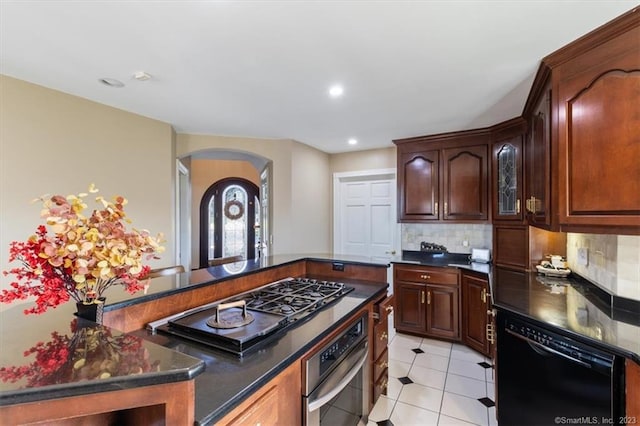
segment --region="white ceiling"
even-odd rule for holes
[[[178,133],[226,135],[268,138],[291,138],[331,153],[391,146],[392,139],[488,126],[520,115],[540,59],[555,50],[638,5],[635,1],[560,0],[464,1],[110,1],[0,1],[0,73],[170,123]],[[344,84],[344,97],[330,100],[326,92],[333,83]],[[125,88],[111,88],[97,82],[105,76],[123,81]],[[133,79],[132,74],[143,69],[154,77],[144,83]],[[352,147],[345,142],[352,137],[360,142]]]

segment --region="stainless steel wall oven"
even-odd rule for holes
[[[347,425],[367,422],[369,393],[368,388],[369,375],[367,365],[369,354],[367,336],[367,315],[365,314],[356,319],[342,332],[321,348],[305,361],[304,367],[305,379],[303,385],[303,405],[304,425]]]

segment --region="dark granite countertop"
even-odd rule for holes
[[[139,337],[123,333],[74,316],[75,307],[74,303],[68,303],[39,315],[24,315],[25,304],[11,307],[0,313],[0,405],[7,405],[146,386],[192,379],[204,370],[204,362],[198,359],[155,344]]]
[[[445,267],[452,267],[484,273],[490,275],[491,269],[491,263],[486,263],[472,262],[470,259],[470,254],[460,253],[445,253],[403,250],[401,255],[394,257],[390,263],[408,264],[412,264],[424,266]]]
[[[184,354],[203,360],[206,364],[206,370],[195,379],[196,391],[195,412],[197,424],[202,425],[212,424],[221,418],[243,400],[261,387],[295,361],[327,335],[338,325],[361,309],[387,292],[387,283],[346,280],[347,285],[354,287],[352,291],[299,324],[295,323],[278,335],[276,339],[260,349],[241,358],[223,351],[173,336],[141,330],[133,333],[136,335]]]
[[[571,337],[603,348],[640,363],[640,302],[619,298],[576,274],[572,274],[567,278],[558,278],[546,277],[535,272],[515,271],[486,264],[470,262],[467,254],[445,253],[441,254],[412,251],[403,251],[403,255],[393,259],[392,263],[442,267],[451,267],[483,273],[488,277],[494,307],[516,314]]]
[[[571,337],[616,353],[640,364],[640,310],[634,307],[637,303],[620,303],[625,307],[629,306],[632,310],[627,310],[616,308],[619,299],[592,283],[574,274],[566,278],[555,278],[543,276],[533,272],[527,273],[495,267],[492,272],[493,278],[493,301],[494,307],[514,313]]]

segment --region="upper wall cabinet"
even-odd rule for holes
[[[523,152],[523,140],[526,130],[526,121],[520,117],[492,127],[492,177],[491,181],[493,206],[493,222],[523,223],[524,211],[523,205],[524,185]]]
[[[489,148],[490,133],[485,130],[442,134],[394,141],[398,148],[398,217],[400,222],[422,222],[435,221],[458,222],[486,222],[490,220],[490,210],[488,181],[490,173],[489,166]]]
[[[524,158],[526,179],[524,209],[526,219],[529,224],[543,229],[555,231],[559,230],[557,218],[553,213],[557,206],[558,195],[554,185],[557,185],[556,163],[553,152],[551,126],[552,128],[551,95],[550,70],[542,64],[535,81],[528,103],[531,107],[529,114],[525,108],[525,115],[528,119],[528,127],[525,139]]]
[[[634,25],[626,26],[622,20],[599,37],[602,41],[594,47],[554,67],[552,71],[553,95],[552,101],[557,119],[557,129],[559,180],[559,221],[562,226],[630,226],[640,229],[640,28],[637,12]]]
[[[440,175],[439,170],[439,151],[435,150],[425,151],[398,153],[398,182],[402,181],[399,193],[399,219],[407,221],[419,221],[438,220]]]
[[[627,13],[544,58],[537,74],[523,113],[529,125],[525,142],[525,162],[526,178],[525,205],[527,224],[552,231],[634,234],[640,233],[640,121],[640,9]]]

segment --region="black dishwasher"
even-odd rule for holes
[[[622,358],[577,341],[517,317],[498,311],[497,324],[497,399],[498,419],[500,426],[519,425],[598,424],[618,424],[620,416],[624,416],[624,362]]]

